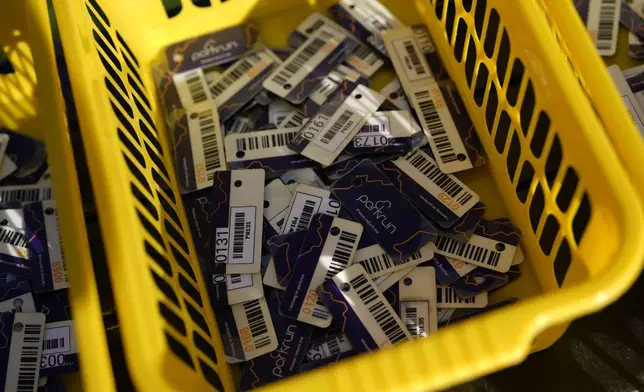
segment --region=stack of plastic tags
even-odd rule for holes
[[[42,142],[6,129],[0,129],[0,316],[3,336],[8,340],[1,350],[2,367],[0,383],[6,391],[46,389],[54,391],[62,391],[62,385],[55,376],[78,371],[78,352],[75,339],[74,327],[67,292],[69,285],[56,205],[49,174],[45,147]]]
[[[357,355],[440,333],[442,327],[515,302],[496,303],[489,294],[519,278],[524,257],[519,244],[521,235],[509,220],[486,217],[486,200],[458,176],[486,164],[487,160],[459,93],[443,66],[425,26],[406,26],[381,4],[373,0],[343,0],[329,8],[326,14],[314,13],[305,18],[283,39],[286,46],[266,47],[253,25],[233,27],[169,46],[157,82],[174,143],[175,166],[192,234],[222,338],[228,364],[243,363],[242,391]],[[234,42],[211,50],[204,47],[205,42]],[[518,88],[511,77],[509,88]]]

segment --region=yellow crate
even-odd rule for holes
[[[514,296],[524,298],[519,304],[449,328],[429,338],[357,358],[268,386],[266,390],[428,390],[444,388],[517,363],[533,351],[549,347],[564,331],[571,320],[597,310],[618,298],[640,273],[644,257],[642,200],[644,184],[637,171],[643,166],[644,146],[570,1],[555,0],[417,0],[384,1],[405,24],[426,23],[451,76],[455,80],[490,159],[489,167],[465,173],[462,177],[488,203],[490,217],[509,215],[522,232],[522,246],[527,256],[522,279],[493,295],[495,301]],[[66,121],[52,49],[42,51],[36,60],[39,93],[38,117],[49,127],[46,139],[51,157],[64,237],[70,258],[71,300],[77,325],[82,375],[86,390],[126,390],[131,386],[147,391],[236,389],[233,367],[226,366],[214,316],[210,308],[178,192],[166,130],[151,72],[152,64],[162,60],[165,45],[252,20],[268,45],[284,45],[287,36],[310,12],[326,10],[330,2],[301,1],[234,0],[197,7],[187,0],[169,18],[160,0],[53,0],[67,63],[77,115],[70,110]],[[29,24],[45,37],[49,33],[47,16],[38,0],[24,2],[37,23]],[[519,62],[524,66],[518,89],[509,88],[508,76]],[[500,46],[509,44],[509,59],[499,58]],[[392,75],[378,75],[376,85],[381,85]],[[81,207],[95,203],[97,215]],[[484,94],[474,93],[475,85],[485,86]]]

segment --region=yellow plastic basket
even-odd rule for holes
[[[490,160],[488,167],[465,173],[463,179],[483,197],[491,217],[510,216],[523,233],[521,245],[527,256],[522,279],[493,295],[492,301],[518,296],[521,303],[445,329],[432,337],[353,359],[271,385],[266,390],[424,391],[444,388],[520,362],[531,352],[550,346],[564,331],[571,320],[597,310],[618,298],[640,273],[644,258],[642,201],[644,182],[638,172],[644,165],[644,146],[570,1],[552,0],[400,0],[383,2],[406,24],[426,23],[451,77],[455,80]],[[66,79],[59,51],[57,58],[50,46],[37,54],[35,64],[39,91],[38,120],[49,128],[46,136],[62,220],[63,240],[70,259],[71,299],[77,327],[83,383],[87,391],[123,391],[133,387],[145,391],[236,389],[235,368],[226,365],[213,313],[210,308],[177,188],[166,130],[151,71],[152,65],[163,60],[163,48],[171,43],[252,20],[268,45],[284,46],[287,36],[310,12],[326,10],[328,2],[285,0],[182,1],[182,6],[167,13],[160,0],[53,0],[73,96],[73,107],[63,105],[58,72]],[[48,15],[38,0],[25,1],[35,33],[51,44]],[[386,82],[386,76],[377,77],[376,87]]]

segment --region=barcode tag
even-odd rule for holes
[[[278,342],[272,319],[265,298],[261,298],[219,309],[216,318],[228,363],[237,363],[243,361],[247,361],[268,353],[278,348]]]
[[[396,284],[402,278],[412,271],[416,267],[406,267],[406,268],[375,278],[374,282],[382,292],[384,292]]]
[[[401,311],[401,318],[404,322],[407,329],[414,339],[428,337],[431,317],[429,303],[422,301],[407,301],[400,303]]]
[[[295,183],[300,184],[304,184],[323,189],[328,189],[328,187],[317,174],[314,169],[310,168],[303,169],[298,169],[290,170],[281,175],[280,178],[284,183],[290,185]]]
[[[443,227],[452,227],[462,216],[479,202],[479,196],[456,177],[452,175],[443,173],[436,162],[421,148],[392,162],[386,162],[380,165],[383,171],[400,191],[404,193],[415,205],[435,222]]]
[[[488,302],[488,296],[487,291],[468,298],[460,298],[452,287],[444,286],[437,286],[437,306],[440,308],[483,308],[487,306]]]
[[[369,235],[374,238],[393,260],[405,260],[432,240],[437,232],[433,224],[416,210],[407,199],[377,167],[370,159],[364,159],[359,165],[332,185],[332,192],[340,201],[345,209],[362,224]]]
[[[341,333],[346,335],[357,353],[371,351],[381,348],[388,348],[412,339],[404,324],[361,265],[355,264],[324,283],[319,287],[318,292],[334,318]]]
[[[358,250],[355,257],[357,263],[361,263],[372,279],[394,272],[416,266],[424,262],[431,260],[434,256],[434,245],[430,243],[413,253],[407,260],[393,260],[384,250],[380,245],[372,245]]]
[[[241,376],[240,387],[241,391],[247,391],[273,381],[277,381],[297,373],[304,359],[305,354],[314,329],[312,326],[282,317],[279,313],[279,307],[282,300],[281,293],[274,292],[267,300],[268,307],[271,315],[278,342],[278,348],[270,354],[261,356],[251,360],[247,363]]]
[[[0,226],[0,272],[10,273],[23,278],[31,278],[33,269],[30,257],[32,251],[28,247],[28,240],[27,233],[23,230],[12,228],[8,226]]]
[[[206,188],[211,186],[214,172],[227,169],[223,147],[223,137],[217,112],[217,108],[213,105],[213,101],[209,101],[191,109],[177,120],[173,128],[174,151],[176,170],[182,193],[187,193]]]
[[[317,213],[322,213],[327,215],[336,216],[340,213],[341,206],[340,202],[331,196],[331,191],[310,186],[305,184],[299,184],[293,194],[289,209],[286,215],[286,220],[282,230],[282,234],[290,233],[296,231],[307,230],[311,222],[312,216]]]
[[[289,37],[289,42],[291,46],[298,47],[308,39],[314,32],[323,27],[328,27],[349,34],[343,28],[328,18],[319,13],[313,13],[304,21],[296,29]],[[365,76],[370,77],[379,69],[383,66],[384,62],[368,47],[356,41],[357,45],[355,50],[348,56],[345,62]],[[351,37],[355,40],[355,37]]]
[[[324,165],[331,165],[349,143],[360,130],[365,123],[376,111],[385,99],[382,95],[364,86],[346,82],[334,93],[332,98],[324,104],[318,113],[308,122],[304,126],[297,135],[289,144],[290,148]]]
[[[330,279],[353,263],[358,244],[363,230],[360,224],[339,218],[321,214],[317,214],[313,216],[311,225],[307,231],[294,268],[279,312],[284,316],[322,328],[326,328],[330,326],[332,319],[327,309],[319,298],[316,288],[325,281]]]
[[[264,216],[277,233],[281,232],[292,197],[292,193],[287,188],[282,179],[275,179],[268,184],[264,189]]]
[[[267,242],[274,266],[277,278],[280,285],[288,285],[301,248],[307,235],[307,231],[298,231],[287,234],[277,236],[272,238]]]
[[[640,134],[644,135],[644,111],[640,106],[624,76],[619,66],[618,65],[614,65],[607,68],[620,94],[625,105],[628,110],[632,120],[639,130]]]
[[[0,283],[0,312],[19,312],[32,313],[36,312],[36,308],[30,285],[28,281],[20,279],[17,279],[12,281]]]
[[[6,186],[0,187],[0,203],[6,204],[14,201],[18,201],[24,203],[30,203],[39,201],[52,200],[53,198],[53,190],[51,184],[45,183],[45,184],[28,185]]]
[[[420,124],[427,138],[434,155],[437,159],[440,169],[445,173],[452,173],[470,169],[484,161],[481,156],[482,152],[470,121],[461,101],[453,87],[441,86],[437,84],[416,40],[412,28],[402,28],[394,30],[388,30],[382,34],[391,56],[392,62],[411,105],[420,120]],[[470,137],[477,141],[475,147],[468,150],[464,142],[464,137]],[[446,100],[442,89],[450,89],[452,100]]]
[[[304,168],[318,165],[310,159],[302,156],[288,147],[288,143],[297,135],[299,128],[285,128],[283,129],[257,131],[250,133],[229,135],[225,138],[227,161],[232,169],[242,168],[253,169],[263,169],[269,172],[279,172],[294,168]]]
[[[45,315],[40,313],[15,313],[5,312],[0,314],[0,331],[5,338],[3,346],[0,350],[0,372],[3,376],[0,380],[0,385],[3,385],[5,392],[36,392],[40,370],[39,361],[42,350],[43,333],[45,322]]]
[[[425,320],[425,332],[429,334],[437,331],[438,327],[437,316],[437,304],[436,281],[435,272],[433,267],[417,267],[404,277],[398,282],[400,303],[404,310],[404,304],[410,301],[426,303],[429,317]]]
[[[355,48],[357,44],[346,33],[327,27],[323,27],[314,32],[305,43],[301,46],[278,67],[271,74],[262,84],[265,89],[295,104],[301,104],[311,93],[321,78],[325,76],[345,59]]]
[[[215,270],[220,274],[240,274],[259,273],[261,266],[261,255],[263,228],[264,188],[265,172],[261,170],[231,170],[233,171],[217,172],[215,176],[211,204],[211,236],[210,241]]]
[[[66,321],[54,322],[46,324],[43,340],[42,354],[40,358],[40,376],[52,376],[74,372],[78,370],[78,350],[75,338],[74,321],[68,320]]]
[[[621,6],[620,0],[589,0],[587,8],[581,11],[580,14],[585,13],[582,17],[586,24],[588,31],[596,45],[598,53],[602,56],[611,56],[616,53]]]
[[[450,285],[475,269],[478,268],[476,265],[465,262],[464,261],[446,257],[436,253],[430,265],[435,268],[436,278],[437,282],[446,286]]]
[[[421,128],[419,126],[409,111],[396,110],[394,111],[381,111],[377,112],[364,124],[362,128],[345,150],[346,152],[354,155],[371,153],[384,154],[402,153],[413,149],[426,140]]]
[[[182,107],[187,109],[212,99],[213,98],[208,88],[208,83],[202,68],[198,68],[187,72],[173,75],[173,82],[176,88]]]
[[[336,21],[345,28],[354,33],[362,42],[367,42],[379,51],[382,55],[387,56],[387,51],[381,37],[382,31],[400,27],[404,25],[395,18],[392,13],[376,0],[342,0],[340,3],[329,8],[329,12]]]
[[[399,79],[395,78],[388,84],[384,88],[379,91],[383,95],[401,110],[411,111],[410,107]]]
[[[309,362],[318,362],[336,358],[343,354],[353,351],[353,347],[345,334],[339,334],[341,335],[332,336],[314,344],[308,349],[306,355]]]
[[[518,246],[520,236],[519,232],[510,226],[502,224],[497,222],[482,220],[476,230],[474,234],[467,243],[460,242],[440,234],[433,240],[436,247],[436,253],[456,259],[465,261],[469,263],[499,272],[507,272],[511,265]]]
[[[268,49],[264,49],[241,58],[233,64],[222,74],[220,78],[210,85],[210,92],[219,111],[219,115],[222,121],[227,121],[245,105],[252,101],[254,97],[263,90],[262,82],[268,78],[272,71],[281,61]]]
[[[40,293],[63,289],[69,287],[67,272],[59,229],[59,219],[57,213],[56,203],[53,199],[41,202],[24,205],[25,224],[34,235],[30,245],[33,270],[32,279],[32,284],[34,291]]]
[[[520,264],[511,267],[509,271],[505,273],[496,272],[483,268],[478,268],[463,277],[455,282],[450,286],[460,298],[467,299],[483,293],[489,292],[500,288],[518,279],[522,273]]]

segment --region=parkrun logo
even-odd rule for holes
[[[295,332],[291,331],[291,329],[295,329],[296,325],[291,324],[286,331],[286,335],[282,341],[281,346],[276,350],[270,353],[270,357],[275,360],[275,365],[272,370],[273,375],[279,378],[283,378],[283,374],[282,370],[286,363],[286,359],[285,356],[287,355],[290,348],[289,344],[293,341]]]
[[[380,221],[380,223],[384,229],[389,230],[389,234],[393,234],[397,229],[395,225],[391,223],[385,214],[382,210],[384,208],[388,209],[392,207],[392,203],[388,200],[384,200],[376,201],[375,203],[370,200],[367,195],[362,195],[355,200],[363,203],[366,209],[371,212],[376,219]]]
[[[222,52],[228,52],[239,47],[239,44],[235,41],[230,41],[226,43],[217,45],[216,41],[213,39],[209,39],[204,45],[201,51],[193,52],[191,55],[191,60],[194,62],[218,54]]]

